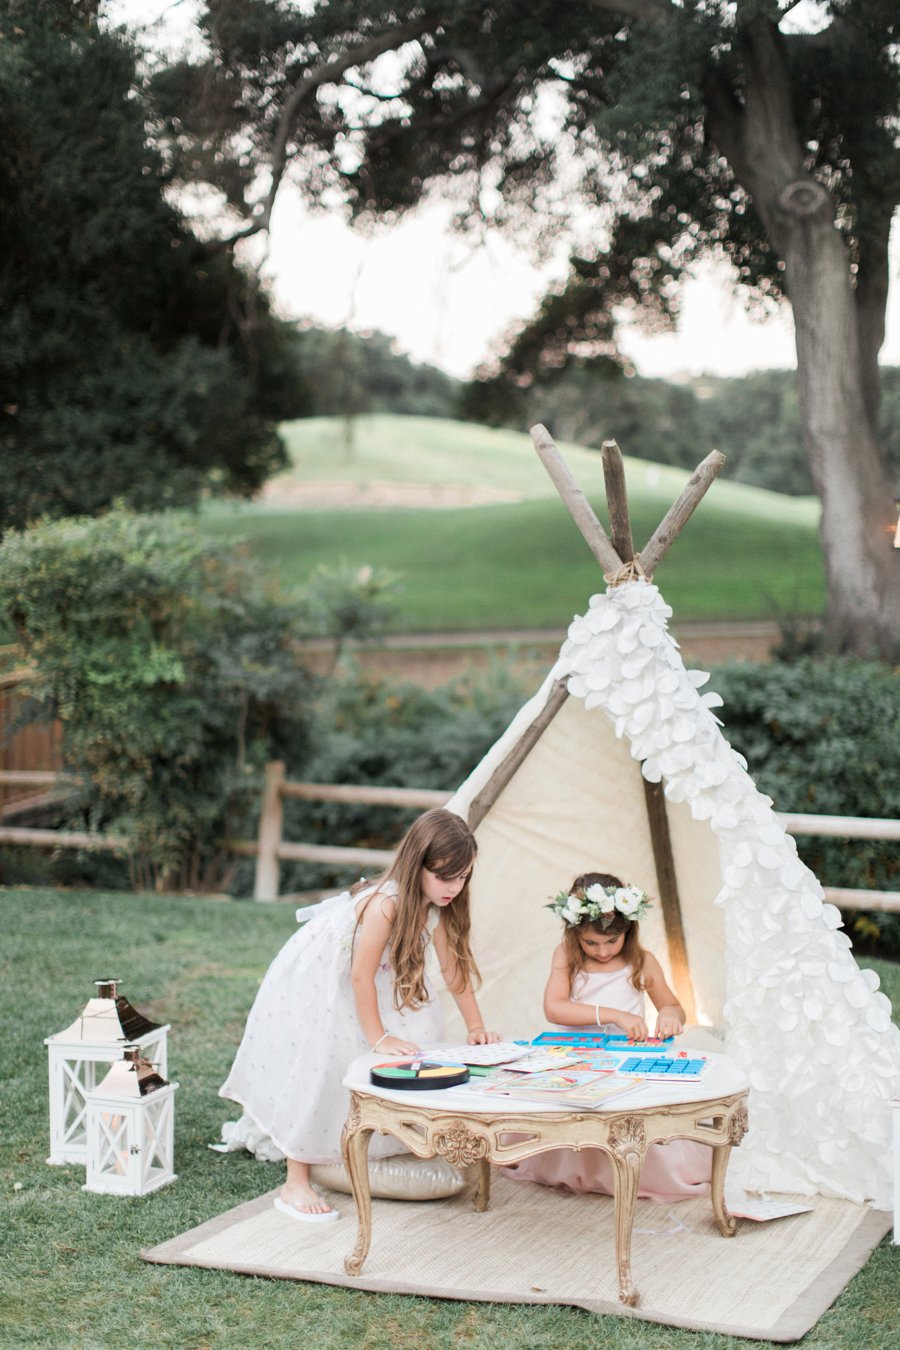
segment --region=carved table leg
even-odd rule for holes
[[[358,1219],[358,1229],[356,1245],[352,1254],[346,1258],[344,1263],[346,1272],[351,1275],[359,1275],[369,1250],[371,1239],[371,1200],[368,1167],[368,1151],[373,1129],[359,1128],[358,1110],[351,1109],[351,1116],[346,1125],[342,1137],[342,1152],[345,1166],[349,1175]]]
[[[722,1235],[727,1237],[734,1236],[738,1222],[726,1209],[724,1199],[724,1184],[726,1171],[731,1149],[731,1143],[712,1147],[711,1194],[711,1200],[714,1217]]]
[[[639,1294],[633,1285],[631,1277],[631,1247],[634,1213],[645,1146],[645,1129],[639,1118],[631,1117],[612,1123],[609,1139],[615,1186],[616,1253],[620,1301],[627,1306],[638,1306]]]
[[[477,1178],[474,1207],[477,1212],[483,1212],[488,1209],[490,1200],[491,1164],[485,1159],[480,1159],[476,1164],[477,1170]]]

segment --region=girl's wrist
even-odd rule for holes
[[[383,1032],[381,1036],[370,1046],[370,1052],[374,1052],[389,1036],[389,1032]]]

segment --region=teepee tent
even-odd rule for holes
[[[475,829],[480,855],[473,882],[473,939],[483,978],[482,1008],[505,1034],[532,1034],[544,1026],[541,997],[560,923],[544,906],[582,870],[608,871],[660,898],[641,925],[642,942],[658,955],[695,1028],[685,1042],[724,1049],[746,1067],[751,1080],[750,1131],[731,1164],[732,1174],[751,1189],[830,1195],[890,1205],[891,1099],[900,1094],[900,1036],[875,974],[857,967],[835,906],[824,903],[822,887],[797,856],[796,846],[728,743],[712,710],[722,700],[701,690],[708,675],[686,669],[666,623],[671,614],[652,578],[656,565],[724,462],[716,451],[705,460],[639,556],[633,555],[621,455],[613,442],[603,449],[612,538],[608,538],[543,427],[532,432],[539,454],[604,572],[607,586],[572,623],[557,660],[542,686],[448,804]]]

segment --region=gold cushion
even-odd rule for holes
[[[450,1197],[459,1193],[465,1186],[465,1178],[459,1171],[441,1159],[420,1159],[410,1154],[400,1154],[368,1162],[370,1191],[373,1198],[420,1201]],[[349,1194],[352,1190],[349,1177],[342,1163],[312,1165],[311,1181],[327,1189]]]

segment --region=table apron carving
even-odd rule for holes
[[[489,1204],[490,1164],[507,1165],[553,1148],[601,1148],[612,1160],[615,1179],[616,1257],[621,1301],[633,1307],[639,1299],[631,1281],[630,1260],[631,1232],[641,1166],[646,1150],[654,1143],[666,1144],[674,1139],[691,1139],[712,1146],[711,1204],[719,1229],[725,1237],[733,1235],[736,1225],[724,1206],[724,1177],[731,1148],[739,1144],[748,1126],[746,1091],[703,1102],[682,1103],[613,1112],[524,1112],[520,1110],[453,1111],[387,1099],[354,1088],[342,1138],[342,1152],[351,1181],[358,1217],[356,1248],[344,1263],[348,1274],[359,1275],[371,1242],[371,1206],[367,1160],[369,1141],[373,1132],[391,1135],[419,1158],[442,1157],[456,1167],[478,1166],[475,1209],[484,1210]]]

